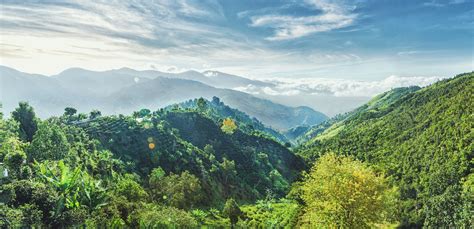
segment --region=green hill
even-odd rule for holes
[[[213,225],[229,226],[229,220],[219,211],[227,200],[233,199],[241,204],[250,204],[269,195],[282,198],[289,190],[291,184],[306,167],[302,158],[294,154],[286,147],[258,131],[249,131],[248,122],[252,121],[257,128],[265,128],[258,121],[249,119],[245,114],[219,103],[214,106],[220,113],[213,113],[211,109],[163,109],[153,112],[145,108],[129,116],[101,116],[99,111],[93,111],[88,115],[78,112],[73,108],[66,108],[64,115],[43,120],[36,118],[32,107],[24,102],[7,121],[0,117],[0,166],[2,172],[0,194],[0,217],[8,220],[0,223],[0,227],[33,226],[63,227],[75,225],[87,225],[91,227],[135,227],[147,225],[160,227],[191,226],[204,214],[214,214],[215,218],[206,216],[206,220],[211,220]],[[226,119],[216,118],[217,114],[230,114]]]
[[[354,110],[353,111],[338,115],[320,124],[313,126],[309,128],[304,132],[300,132],[300,134],[295,134],[293,137],[297,143],[303,143],[307,142],[326,131],[324,135],[328,135],[339,126],[344,125],[344,121],[354,117],[360,115],[367,113],[373,113],[385,109],[404,96],[420,89],[420,88],[416,86],[411,86],[413,87],[396,88],[389,91],[383,93],[373,98],[369,102]],[[326,130],[331,127],[327,132]],[[380,115],[384,113],[380,113]]]
[[[130,115],[103,116],[95,109],[88,114],[78,113],[76,109],[68,107],[62,116],[42,120],[36,117],[34,109],[27,103],[21,103],[7,120],[0,111],[0,228],[44,227],[49,228],[87,227],[94,228],[245,228],[317,228],[321,227],[362,228],[421,228],[468,228],[472,223],[474,187],[474,106],[472,98],[474,90],[474,72],[438,82],[425,88],[410,87],[394,89],[379,96],[354,111],[339,116],[309,129],[305,126],[292,129],[284,133],[291,138],[303,135],[310,139],[295,149],[282,145],[281,135],[247,115],[222,103],[215,97],[211,102],[201,98],[154,111],[142,109]],[[310,171],[307,164],[314,164]]]
[[[164,109],[170,111],[177,107],[187,110],[199,111],[204,113],[215,122],[220,123],[226,118],[231,118],[237,122],[239,130],[248,134],[255,134],[259,132],[268,136],[283,144],[287,143],[289,141],[284,135],[277,131],[273,129],[266,126],[258,120],[237,109],[232,108],[223,103],[218,97],[213,97],[212,102],[205,99],[195,99],[180,103],[169,106]],[[203,102],[202,103],[200,108],[199,101]]]
[[[462,201],[461,195],[463,184],[473,171],[474,140],[474,106],[473,102],[474,86],[474,73],[461,74],[452,79],[444,80],[422,89],[413,88],[397,89],[381,95],[357,110],[328,123],[328,127],[320,129],[311,140],[300,147],[298,154],[311,161],[328,152],[334,152],[343,155],[351,155],[363,161],[369,162],[376,169],[387,174],[395,185],[399,188],[401,201],[399,211],[402,226],[457,227],[454,223],[461,218],[467,203]]]
[[[190,110],[179,110],[171,111],[163,110],[142,117],[110,116],[100,118],[79,124],[90,136],[100,141],[102,146],[123,160],[133,162],[138,173],[146,175],[154,168],[159,166],[167,172],[180,173],[187,170],[201,179],[208,187],[207,191],[212,194],[207,201],[221,201],[229,197],[233,197],[239,200],[254,200],[265,195],[267,188],[280,195],[284,194],[290,184],[304,167],[302,160],[290,152],[287,148],[276,142],[263,136],[248,134],[237,129],[233,134],[225,134],[218,124],[201,113]],[[222,171],[222,162],[227,161],[235,164],[234,171],[225,171],[236,176],[230,177]],[[149,143],[154,143],[154,148],[150,150]],[[235,122],[240,125],[239,121]]]

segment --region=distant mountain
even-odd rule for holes
[[[59,112],[67,106],[74,104],[81,104],[81,98],[83,99],[90,102],[90,106],[94,106],[94,102],[86,93],[80,98],[76,96],[70,91],[63,87],[61,83],[57,79],[46,77],[42,75],[23,73],[11,68],[0,66],[0,102],[2,103],[4,114],[8,114],[17,106],[19,101],[28,101],[37,108],[37,112],[41,114],[50,114]]]
[[[179,73],[171,73],[163,72],[152,70],[148,70],[140,71],[128,68],[120,68],[122,69],[111,70],[98,73],[109,75],[119,75],[132,77],[132,79],[136,77],[140,78],[144,78],[153,79],[157,77],[165,77],[169,78],[191,80],[200,82],[214,87],[221,88],[226,88],[231,89],[239,87],[244,87],[249,85],[260,86],[273,86],[273,84],[260,81],[256,80],[253,80],[238,76],[220,72],[216,71],[210,71],[200,72],[191,70]],[[83,71],[82,75],[88,75],[92,71],[84,70]]]
[[[214,96],[218,97],[227,104],[232,107],[242,111],[271,127],[277,129],[282,130],[294,127],[300,125],[312,125],[320,123],[327,119],[327,116],[308,107],[298,107],[294,108],[275,103],[268,100],[258,98],[245,93],[228,89],[221,89],[212,87],[196,81],[160,77],[153,80],[136,84],[126,88],[124,88],[108,97],[109,105],[108,109],[114,111],[114,113],[127,113],[145,107],[152,109],[177,103],[194,98],[202,97],[210,100]]]
[[[129,114],[134,111],[142,108],[157,109],[169,105],[196,98],[203,97],[210,100],[214,96],[220,97],[223,102],[256,118],[268,126],[281,130],[291,128],[300,125],[315,125],[327,119],[326,115],[306,107],[290,107],[279,104],[241,92],[217,87],[236,87],[251,84],[265,84],[265,83],[223,73],[211,71],[202,73],[191,71],[177,74],[165,73],[154,71],[138,71],[126,68],[114,70],[97,72],[76,68],[66,70],[52,77],[23,73],[7,67],[0,67],[0,80],[2,89],[1,93],[4,113],[8,113],[16,107],[19,101],[28,101],[35,106],[39,115],[43,117],[62,114],[64,107],[71,106],[82,112],[87,112],[93,109],[100,109],[106,114],[113,114],[120,113]]]
[[[104,71],[100,72],[87,70],[79,68],[72,68],[64,71],[57,75],[51,77],[55,79],[65,88],[71,92],[80,95],[84,94],[94,96],[107,96],[121,88],[129,86],[141,81],[141,82],[150,80],[147,74],[143,76],[139,75],[131,75],[126,72],[111,70],[113,71]]]
[[[342,155],[350,155],[362,161],[368,162],[377,170],[389,177],[393,185],[398,187],[401,202],[397,207],[400,214],[400,228],[440,228],[459,227],[454,223],[463,218],[472,222],[472,185],[474,162],[474,127],[474,73],[467,73],[434,84],[421,89],[415,87],[398,89],[382,94],[357,110],[329,124],[298,150],[298,154],[304,157],[309,161],[313,161],[327,152],[333,152]]]

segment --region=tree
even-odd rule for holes
[[[394,190],[389,187],[384,177],[376,174],[365,164],[349,157],[339,156],[332,154],[326,154],[320,158],[307,176],[302,186],[302,195],[301,197],[306,204],[302,218],[302,223],[310,227],[347,228],[368,228],[372,226],[376,223],[382,223],[389,219],[389,215],[392,210],[392,204],[395,199],[394,194]]]
[[[29,159],[32,160],[42,161],[43,160],[58,160],[62,159],[66,156],[70,149],[70,145],[64,132],[59,126],[46,122],[39,124],[39,128],[29,148]]]
[[[230,219],[232,226],[236,224],[238,221],[239,217],[243,217],[243,213],[236,202],[233,198],[231,198],[227,200],[224,206],[223,212],[224,216],[228,217]]]
[[[26,159],[26,155],[24,151],[23,152],[24,145],[17,139],[13,137],[11,137],[1,145],[1,149],[0,150],[5,156],[4,161],[9,170],[12,172],[13,176],[18,177],[21,175],[21,168]]]
[[[212,103],[216,105],[219,105],[220,103],[220,99],[218,97],[214,96],[212,98]]]
[[[236,126],[235,121],[230,118],[226,118],[223,122],[221,128],[222,131],[227,134],[233,134],[236,129],[237,129],[237,124]]]
[[[64,115],[66,116],[70,116],[68,117],[75,115],[77,112],[78,111],[74,108],[70,107],[66,107],[65,110]]]
[[[149,177],[149,182],[150,188],[154,189],[155,188],[159,188],[160,183],[163,177],[166,175],[164,171],[161,167],[158,167],[153,169]]]
[[[134,176],[129,174],[127,174],[122,178],[120,178],[115,188],[115,192],[117,195],[125,197],[128,201],[134,202],[138,202],[147,198],[147,194],[141,185],[136,181]]]
[[[75,120],[79,121],[82,120],[87,119],[87,114],[83,113],[79,113],[77,116],[77,119]]]
[[[139,117],[142,118],[143,118],[151,114],[151,111],[149,109],[143,108],[145,109],[141,109],[139,112]]]
[[[201,99],[200,97],[197,101],[197,105],[200,112],[204,112],[207,107],[207,103],[205,99],[201,97]]]
[[[201,196],[201,187],[199,179],[195,176],[187,171],[183,172],[179,175],[171,173],[170,175],[164,177],[164,171],[160,168],[153,170],[149,180],[150,186],[152,189],[153,196],[156,201],[159,201],[171,206],[183,209],[187,209],[190,208],[200,200]]]
[[[20,102],[19,107],[15,109],[16,110],[12,112],[12,118],[20,124],[20,138],[23,140],[30,142],[32,141],[33,137],[37,130],[37,119],[33,108],[26,102]]]
[[[92,110],[89,115],[90,120],[91,119],[95,119],[101,116],[101,114],[102,116],[101,111],[97,110]]]

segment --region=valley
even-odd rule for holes
[[[36,107],[22,101],[9,118],[2,117],[0,124],[0,156],[5,173],[1,181],[2,216],[9,226],[13,223],[52,227],[68,227],[76,225],[95,227],[274,227],[282,228],[333,226],[350,227],[462,227],[472,222],[473,168],[473,105],[474,73],[465,73],[423,88],[417,87],[397,88],[381,94],[353,111],[327,119],[307,121],[312,111],[294,114],[296,108],[289,108],[236,92],[212,88],[196,81],[185,82],[181,79],[155,78],[104,97],[115,98],[131,111],[133,107],[141,107],[128,114],[108,114],[96,109],[89,111],[68,106],[61,115],[54,115],[44,119],[37,117]],[[208,96],[188,99],[193,95],[181,96],[182,102],[155,109],[145,106],[159,100],[150,88],[156,88],[161,86],[174,92],[195,91],[202,87],[208,87]],[[232,101],[242,102],[242,98],[248,98],[261,106],[278,107],[294,116],[271,116],[279,121],[265,119],[264,115],[252,115],[231,105]],[[285,123],[284,127],[294,127],[289,130],[274,129],[269,123]],[[351,205],[339,210],[333,208],[334,204]],[[342,214],[336,219],[328,218],[328,214]],[[343,214],[354,210],[353,218]],[[158,98],[170,99],[161,93]],[[171,86],[175,79],[181,83]],[[296,118],[299,122],[286,122]],[[16,80],[26,80],[25,75]],[[139,102],[148,98],[150,102]]]

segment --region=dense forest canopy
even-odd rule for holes
[[[474,106],[472,98],[474,90],[474,73],[467,73],[420,89],[415,87],[396,89],[382,94],[357,110],[336,117],[317,126],[296,128],[284,135],[266,126],[242,112],[224,105],[216,96],[210,101],[200,98],[153,111],[144,108],[129,115],[104,115],[97,109],[84,114],[72,107],[65,108],[63,115],[42,120],[36,116],[34,107],[25,102],[20,103],[7,120],[0,113],[0,185],[0,224],[1,228],[22,227],[46,227],[191,228],[199,227],[226,228],[233,226],[256,228],[359,228],[388,227],[467,228],[473,225],[474,176],[473,172]],[[301,145],[293,149],[288,142],[298,139]]]
[[[341,155],[349,155],[371,164],[379,171],[385,173],[400,190],[399,212],[402,225],[420,227],[460,227],[460,225],[472,224],[472,188],[467,187],[472,185],[474,158],[474,104],[473,100],[474,88],[474,73],[459,75],[452,79],[441,81],[425,88],[408,93],[404,93],[396,99],[387,101],[385,96],[378,97],[345,119],[339,120],[299,148],[298,154],[312,161],[328,152],[334,152]],[[403,90],[397,89],[384,95],[400,94]]]

